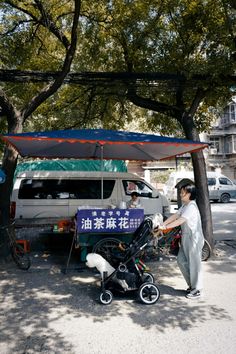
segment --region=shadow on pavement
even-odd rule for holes
[[[84,268],[83,264],[71,264],[69,271],[66,275],[62,273],[58,263],[40,267],[34,264],[28,272],[20,271],[12,264],[0,272],[0,292],[1,296],[0,311],[0,343],[9,343],[9,353],[28,353],[47,352],[60,353],[73,353],[72,343],[63,334],[63,326],[71,321],[81,327],[81,320],[91,318],[93,323],[99,322],[103,323],[115,317],[122,319],[127,315],[137,325],[148,329],[154,327],[160,332],[164,332],[173,327],[178,327],[187,332],[194,327],[212,319],[221,321],[223,319],[231,320],[230,315],[222,308],[214,304],[210,304],[203,299],[198,299],[197,303],[192,302],[185,298],[185,292],[181,289],[175,288],[175,277],[179,277],[177,266],[170,262],[152,262],[150,266],[160,288],[161,296],[158,302],[151,306],[140,304],[133,295],[115,297],[111,305],[104,306],[97,302],[100,293],[99,286],[99,279],[93,271]],[[210,266],[214,272],[218,272],[221,266],[216,262],[212,261]],[[233,271],[233,268],[227,267],[227,271]],[[65,265],[64,258],[61,266]]]
[[[214,249],[213,254],[208,263],[209,269],[209,270],[214,272],[215,273],[235,273],[236,271],[236,240],[230,239],[226,239],[226,240],[217,241]],[[227,238],[227,235],[225,235],[226,237]]]

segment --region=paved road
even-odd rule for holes
[[[0,354],[34,354],[38,353],[69,354],[111,354],[129,353],[134,354],[166,353],[197,354],[201,352],[205,354],[235,354],[236,342],[236,284],[235,280],[236,262],[236,247],[235,239],[231,243],[217,242],[216,255],[209,261],[203,263],[205,283],[204,297],[192,301],[185,298],[186,285],[179,271],[174,258],[170,258],[160,262],[153,262],[149,264],[160,288],[161,294],[159,302],[152,306],[141,305],[133,296],[115,298],[112,304],[104,307],[98,303],[99,280],[95,273],[86,269],[80,264],[72,262],[70,271],[65,275],[60,271],[66,258],[34,254],[32,268],[27,272],[18,271],[11,263],[0,271]],[[215,233],[220,241],[234,234],[235,211],[236,203],[227,205],[212,205]]]
[[[236,239],[236,201],[232,201],[229,203],[224,204],[218,203],[211,203],[212,214],[213,224],[214,236],[215,240],[217,240]]]
[[[217,241],[229,239],[236,239],[236,200],[233,200],[229,203],[224,204],[220,203],[211,203],[212,217],[213,221],[213,225],[214,239]],[[171,212],[176,212],[177,208],[177,204],[172,204],[171,207]]]

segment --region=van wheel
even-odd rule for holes
[[[222,194],[220,199],[221,203],[228,203],[230,200],[230,195],[226,193]]]

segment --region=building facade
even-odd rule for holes
[[[211,143],[206,161],[207,163],[208,169],[213,171],[218,170],[223,174],[236,181],[236,101],[233,100],[224,110],[222,115],[213,126],[210,132],[207,136],[208,141]]]

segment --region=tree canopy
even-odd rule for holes
[[[0,69],[8,69],[50,71],[57,71],[59,75],[48,84],[38,82],[14,83],[2,82],[0,88],[0,128],[8,131],[55,129],[77,127],[88,127],[121,128],[133,120],[141,122],[144,130],[150,130],[183,135],[191,139],[199,139],[199,133],[209,128],[212,121],[212,114],[208,107],[223,104],[233,93],[234,83],[229,77],[235,73],[236,56],[235,13],[235,2],[223,0],[101,0],[97,2],[73,0],[5,0],[0,3]],[[77,72],[167,73],[178,76],[170,80],[151,80],[146,76],[141,79],[93,81],[84,82],[79,85],[66,84],[65,79],[70,71]],[[193,153],[192,158],[196,183],[200,191],[201,213],[205,227],[210,223],[210,215],[206,182],[205,168],[202,153]],[[9,153],[4,152],[4,166],[12,173],[13,169],[10,162]]]
[[[121,81],[107,81],[105,85],[88,83],[84,85],[64,85],[57,93],[42,104],[26,124],[25,129],[38,129],[73,126],[96,126],[101,125],[108,127],[124,126],[127,120],[131,121],[137,114],[140,118],[145,116],[144,128],[161,131],[165,133],[181,130],[178,121],[169,118],[178,115],[180,105],[185,109],[190,109],[196,94],[200,93],[205,99],[198,108],[194,121],[199,132],[208,128],[212,118],[207,109],[211,105],[216,106],[219,99],[224,102],[232,94],[229,90],[230,83],[221,78],[233,74],[235,67],[235,42],[234,23],[235,15],[232,2],[217,0],[196,0],[192,1],[182,0],[129,1],[125,0],[110,1],[100,0],[99,4],[84,0],[81,4],[81,18],[78,28],[78,45],[72,68],[74,72],[94,71],[119,72],[157,72],[178,73],[187,79],[175,81],[132,81],[128,84]],[[0,54],[1,68],[26,70],[57,71],[62,69],[61,60],[69,43],[67,34],[72,23],[72,9],[73,1],[60,1],[56,0],[44,1],[9,1],[1,1]],[[3,84],[16,107],[22,107],[42,88],[44,84],[25,83],[22,91],[22,84],[8,84]],[[150,106],[150,111],[135,108],[137,97],[143,97],[142,107]],[[206,75],[207,79],[198,81],[191,79],[197,74]],[[151,101],[156,103],[151,108]]]
[[[94,56],[94,50],[99,58],[98,63],[103,62],[99,69],[105,71],[152,72],[160,72],[177,73],[184,76],[185,80],[157,82],[142,81],[142,83],[133,82],[120,88],[119,93],[125,96],[132,102],[153,110],[159,112],[147,116],[151,128],[165,129],[165,134],[168,130],[173,132],[173,121],[168,128],[170,117],[176,118],[185,110],[190,111],[198,94],[205,99],[198,111],[195,121],[198,131],[202,131],[209,127],[209,114],[206,109],[211,105],[215,105],[219,99],[225,100],[232,94],[229,90],[231,84],[221,77],[235,72],[234,51],[235,53],[234,38],[231,34],[235,14],[229,6],[225,9],[226,2],[218,1],[178,1],[174,0],[164,1],[119,1],[112,2],[101,2],[99,7],[89,5],[86,11],[87,15],[86,37],[90,39],[84,53],[86,60]],[[207,79],[197,81],[192,79],[196,74],[206,75]],[[99,86],[94,93],[102,91]],[[95,65],[92,70],[99,70]],[[179,123],[175,127],[179,131]],[[163,114],[169,117],[164,119]]]

